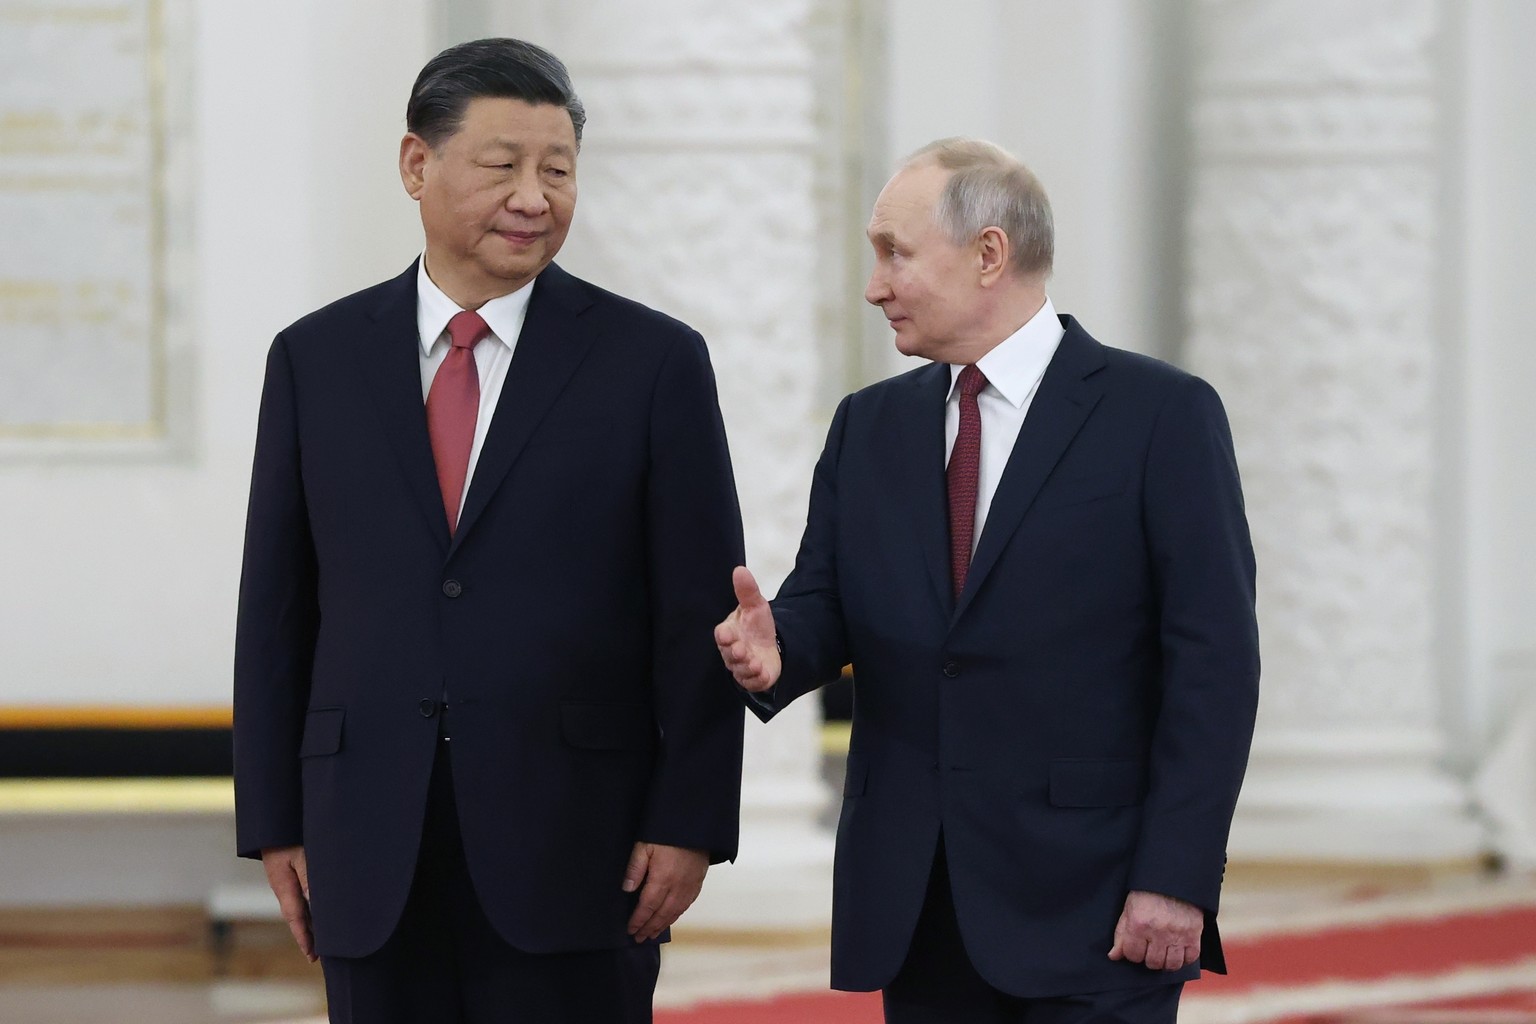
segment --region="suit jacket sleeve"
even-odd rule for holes
[[[234,756],[237,844],[240,856],[259,857],[263,848],[303,843],[299,749],[318,625],[317,566],[309,529],[300,466],[294,380],[286,343],[280,334],[270,349],[259,415],[238,607],[234,675]]]
[[[1129,887],[1174,896],[1215,912],[1224,868],[1226,840],[1247,760],[1257,705],[1259,671],[1254,561],[1229,427],[1220,401],[1212,387],[1197,378],[1186,378],[1160,412],[1150,440],[1146,464],[1144,517],[1155,590],[1160,601],[1161,705],[1152,737],[1150,782]]]
[[[835,413],[823,451],[813,474],[806,527],[794,567],[771,604],[782,647],[781,680],[768,692],[749,696],[748,707],[765,722],[795,699],[839,678],[843,666],[848,663],[848,646],[838,587],[837,540],[837,479],[851,396],[844,398]]]
[[[640,838],[650,843],[709,850],[712,863],[735,858],[738,836],[743,733],[742,710],[713,642],[713,628],[734,606],[730,572],[744,560],[740,514],[712,369],[702,338],[692,331],[667,357],[656,382],[652,406],[647,508],[655,704],[661,741]]]

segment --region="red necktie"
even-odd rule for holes
[[[455,531],[466,480],[478,413],[480,394],[478,374],[473,351],[475,344],[490,333],[490,328],[477,312],[461,311],[450,320],[447,328],[451,338],[451,347],[433,379],[426,402],[426,412],[429,436],[450,533]]]
[[[947,480],[953,590],[957,598],[963,590],[972,554],[981,444],[981,425],[977,396],[988,382],[976,365],[966,365],[958,376],[959,400],[959,428],[947,468]]]

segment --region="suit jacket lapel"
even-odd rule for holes
[[[438,542],[445,550],[450,538],[427,429],[422,390],[419,331],[417,324],[416,262],[406,272],[384,286],[384,296],[372,314],[372,329],[359,339],[361,350],[359,361],[379,409],[385,433],[391,443],[410,492]]]
[[[945,404],[951,380],[947,364],[933,364],[914,373],[903,388],[895,391],[894,415],[898,422],[892,435],[900,440],[889,449],[891,478],[901,482],[898,491],[916,530],[921,555],[939,603],[948,613],[954,601],[950,569],[948,516],[945,483]]]
[[[961,594],[954,610],[955,620],[965,612],[1050,473],[1096,405],[1104,390],[1091,378],[1105,363],[1101,348],[1071,317],[1062,317],[1066,331],[1044,375],[1027,414],[996,491]]]
[[[576,370],[596,338],[578,317],[592,302],[578,280],[552,264],[539,274],[491,424],[470,482],[468,495],[449,552],[450,558],[469,533],[536,428]]]

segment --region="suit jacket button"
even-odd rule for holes
[[[944,676],[948,678],[956,678],[960,673],[960,667],[958,663],[954,661],[948,661],[944,663],[942,670]]]
[[[448,598],[457,598],[462,594],[463,588],[460,582],[456,580],[450,579],[443,583],[442,587],[442,591]]]
[[[419,710],[422,717],[426,718],[430,718],[434,716],[438,709],[437,701],[429,698],[424,698],[419,703]]]

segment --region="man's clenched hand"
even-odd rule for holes
[[[1191,903],[1151,892],[1133,891],[1128,894],[1123,911],[1114,932],[1114,945],[1108,955],[1111,960],[1129,960],[1155,970],[1177,971],[1199,959],[1204,916],[1202,909]]]

